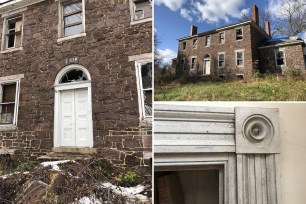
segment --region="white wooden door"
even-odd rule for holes
[[[204,63],[205,64],[204,67],[205,71],[204,74],[209,75],[210,75],[210,60],[205,60]]]
[[[88,91],[87,89],[78,89],[76,90],[62,91],[60,99],[61,101],[61,116],[60,120],[61,128],[61,146],[72,147],[78,146],[79,147],[90,147],[89,115]]]

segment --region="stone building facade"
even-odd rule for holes
[[[22,0],[20,1],[8,1],[0,6],[0,35],[1,39],[0,68],[1,101],[0,148],[17,154],[21,154],[27,157],[36,157],[52,151],[64,152],[69,151],[104,152],[105,155],[125,161],[127,155],[134,155],[142,162],[149,160],[151,149],[152,65],[152,49],[151,45],[152,27],[151,1],[121,0],[116,1],[110,0]]]
[[[252,8],[252,20],[243,22],[219,28],[209,31],[201,33],[197,33],[197,27],[192,26],[190,32],[190,36],[179,39],[177,62],[174,66],[178,73],[183,72],[193,75],[200,75],[227,78],[239,78],[250,79],[254,70],[257,69],[264,73],[273,70],[278,70],[284,73],[287,69],[289,65],[294,65],[294,68],[305,69],[303,48],[306,44],[301,40],[287,40],[291,42],[284,43],[279,40],[271,40],[270,33],[270,22],[265,21],[265,31],[259,26],[258,9],[255,4]],[[284,60],[288,62],[281,65],[276,63],[276,58],[280,47],[287,47],[288,52]],[[270,51],[273,52],[273,59],[267,58],[265,53]],[[294,59],[289,56],[298,55],[299,62],[297,64]],[[293,48],[292,45],[299,44],[299,49]],[[289,54],[292,50],[296,50],[293,53]]]

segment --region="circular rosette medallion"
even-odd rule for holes
[[[264,146],[266,145],[273,139],[274,135],[274,128],[272,124],[269,119],[262,115],[252,115],[246,119],[243,125],[243,135],[246,139],[248,141],[253,144],[260,146]]]

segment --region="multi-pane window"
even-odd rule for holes
[[[244,52],[242,51],[236,51],[236,66],[241,66],[239,67],[244,66]]]
[[[242,40],[243,38],[243,29],[241,28],[237,28],[236,31],[236,38],[237,42],[238,40]]]
[[[187,46],[186,42],[183,42],[182,45],[182,49],[183,51],[186,50],[186,44]]]
[[[22,37],[22,31],[23,17],[22,15],[18,15],[18,16],[11,17],[6,19],[5,24],[5,34],[3,44],[3,50],[8,49],[21,47]]]
[[[224,68],[225,66],[225,54],[224,53],[220,53],[219,55],[218,53],[218,67],[220,68]]]
[[[139,79],[140,92],[141,100],[142,117],[145,118],[152,117],[152,64],[151,62],[147,62],[145,63],[139,63],[138,68],[139,66],[139,72],[138,76],[140,76]]]
[[[281,66],[286,64],[285,57],[285,51],[283,50],[275,50],[275,62],[277,66]]]
[[[197,58],[193,57],[191,59],[191,68],[192,70],[195,69],[196,63],[196,59]]]
[[[133,0],[132,6],[133,8],[132,20],[134,21],[143,20],[141,19],[151,18],[152,16],[152,2],[149,0]]]
[[[84,32],[84,19],[83,14],[84,10],[82,1],[78,1],[72,1],[64,2],[62,5],[62,36],[60,37],[65,37],[74,35],[79,34]]]
[[[193,42],[193,48],[196,49],[197,47],[197,39],[194,39]]]
[[[219,44],[224,44],[225,42],[225,33],[223,32],[222,31],[219,35]]]
[[[185,59],[181,59],[180,62],[180,69],[183,70],[184,70],[185,66]]]
[[[0,125],[7,124],[15,124],[16,118],[15,116],[16,112],[16,105],[17,101],[16,98],[17,94],[15,93],[19,90],[17,89],[18,85],[17,82],[11,82],[13,83],[1,84],[0,87],[0,98]]]
[[[205,41],[205,46],[210,46],[211,42],[211,36],[206,36]]]

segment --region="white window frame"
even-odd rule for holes
[[[242,50],[235,50],[235,61],[236,67],[244,67],[245,63],[244,50],[245,49],[240,49]],[[238,65],[237,60],[237,54],[238,52],[242,52],[243,60],[243,64],[242,65]]]
[[[23,74],[19,75],[15,75],[3,77],[0,77],[0,96],[2,101],[2,93],[3,95],[2,87],[3,85],[7,85],[16,83],[15,101],[14,114],[13,123],[11,124],[0,124],[0,131],[6,131],[15,130],[17,129],[18,115],[19,100],[20,90],[20,82],[21,78],[25,78]]]
[[[218,52],[218,68],[225,68],[225,52]],[[220,55],[224,55],[224,60],[223,58],[224,64],[223,66],[219,66],[220,59]]]
[[[187,46],[187,42],[185,41],[183,42],[182,43],[182,51],[185,51]],[[185,48],[184,46],[185,43]]]
[[[152,113],[150,116],[145,114],[145,106],[144,91],[152,91],[152,101],[153,99],[153,78],[152,79],[152,87],[147,89],[143,89],[142,80],[141,70],[142,66],[143,65],[147,63],[152,63],[152,59],[141,59],[143,60],[139,60],[135,61],[136,71],[137,86],[138,90],[138,95],[140,118],[141,121],[148,122],[152,120],[153,111],[153,100],[152,102]],[[152,64],[152,71],[153,73],[153,66]],[[152,73],[152,78],[154,74]]]
[[[58,37],[57,42],[59,43],[63,41],[72,39],[86,36],[86,26],[85,11],[86,13],[85,4],[85,0],[78,0],[82,2],[82,22],[83,32],[81,33],[69,36],[65,36],[64,33],[64,22],[63,11],[64,5],[62,4],[77,2],[79,1],[75,0],[56,0],[54,1],[58,1],[58,10],[59,14],[58,19]]]
[[[207,35],[209,36],[205,36],[205,47],[210,47],[211,43],[211,35]],[[207,42],[208,37],[210,39],[209,42],[209,44],[207,43],[208,41]]]
[[[196,66],[196,61],[197,57],[195,56],[191,56],[190,65],[190,70],[195,70]],[[192,67],[193,63],[192,64],[192,59],[196,59],[194,61],[194,67]]]
[[[275,61],[275,65],[279,67],[283,67],[286,66],[286,57],[285,48],[281,48],[279,49],[275,49],[274,51]],[[279,52],[283,52],[284,64],[282,65],[278,65],[277,60],[277,55]]]
[[[219,35],[219,44],[225,44],[225,33],[224,31],[222,32],[220,32]],[[221,34],[223,34],[224,36],[224,42],[221,42]]]
[[[236,28],[235,31],[235,40],[238,41],[242,41],[244,37],[243,27],[238,27],[240,28]],[[241,29],[242,35],[241,33],[242,39],[237,39],[237,30],[240,29]]]
[[[198,41],[197,43],[198,40],[197,39],[193,39],[193,41],[192,46],[193,44],[193,49],[197,49],[197,45]]]
[[[1,48],[1,53],[14,51],[18,50],[22,50],[23,44],[23,36],[24,18],[24,14],[22,13],[16,13],[16,14],[9,16],[8,16],[4,18],[3,27],[2,37]],[[8,27],[8,21],[11,19],[19,17],[20,15],[22,19],[21,30],[21,39],[20,45],[19,47],[7,48],[7,47],[6,43],[7,39],[6,35]]]
[[[135,20],[134,17],[136,9],[135,9],[136,7],[134,1],[135,0],[129,0],[130,4],[130,9],[131,23],[129,24],[133,25],[141,23],[143,23],[152,21],[152,17],[140,19],[141,20]],[[150,3],[152,9],[152,0],[148,0]],[[153,8],[152,11],[153,13]]]

